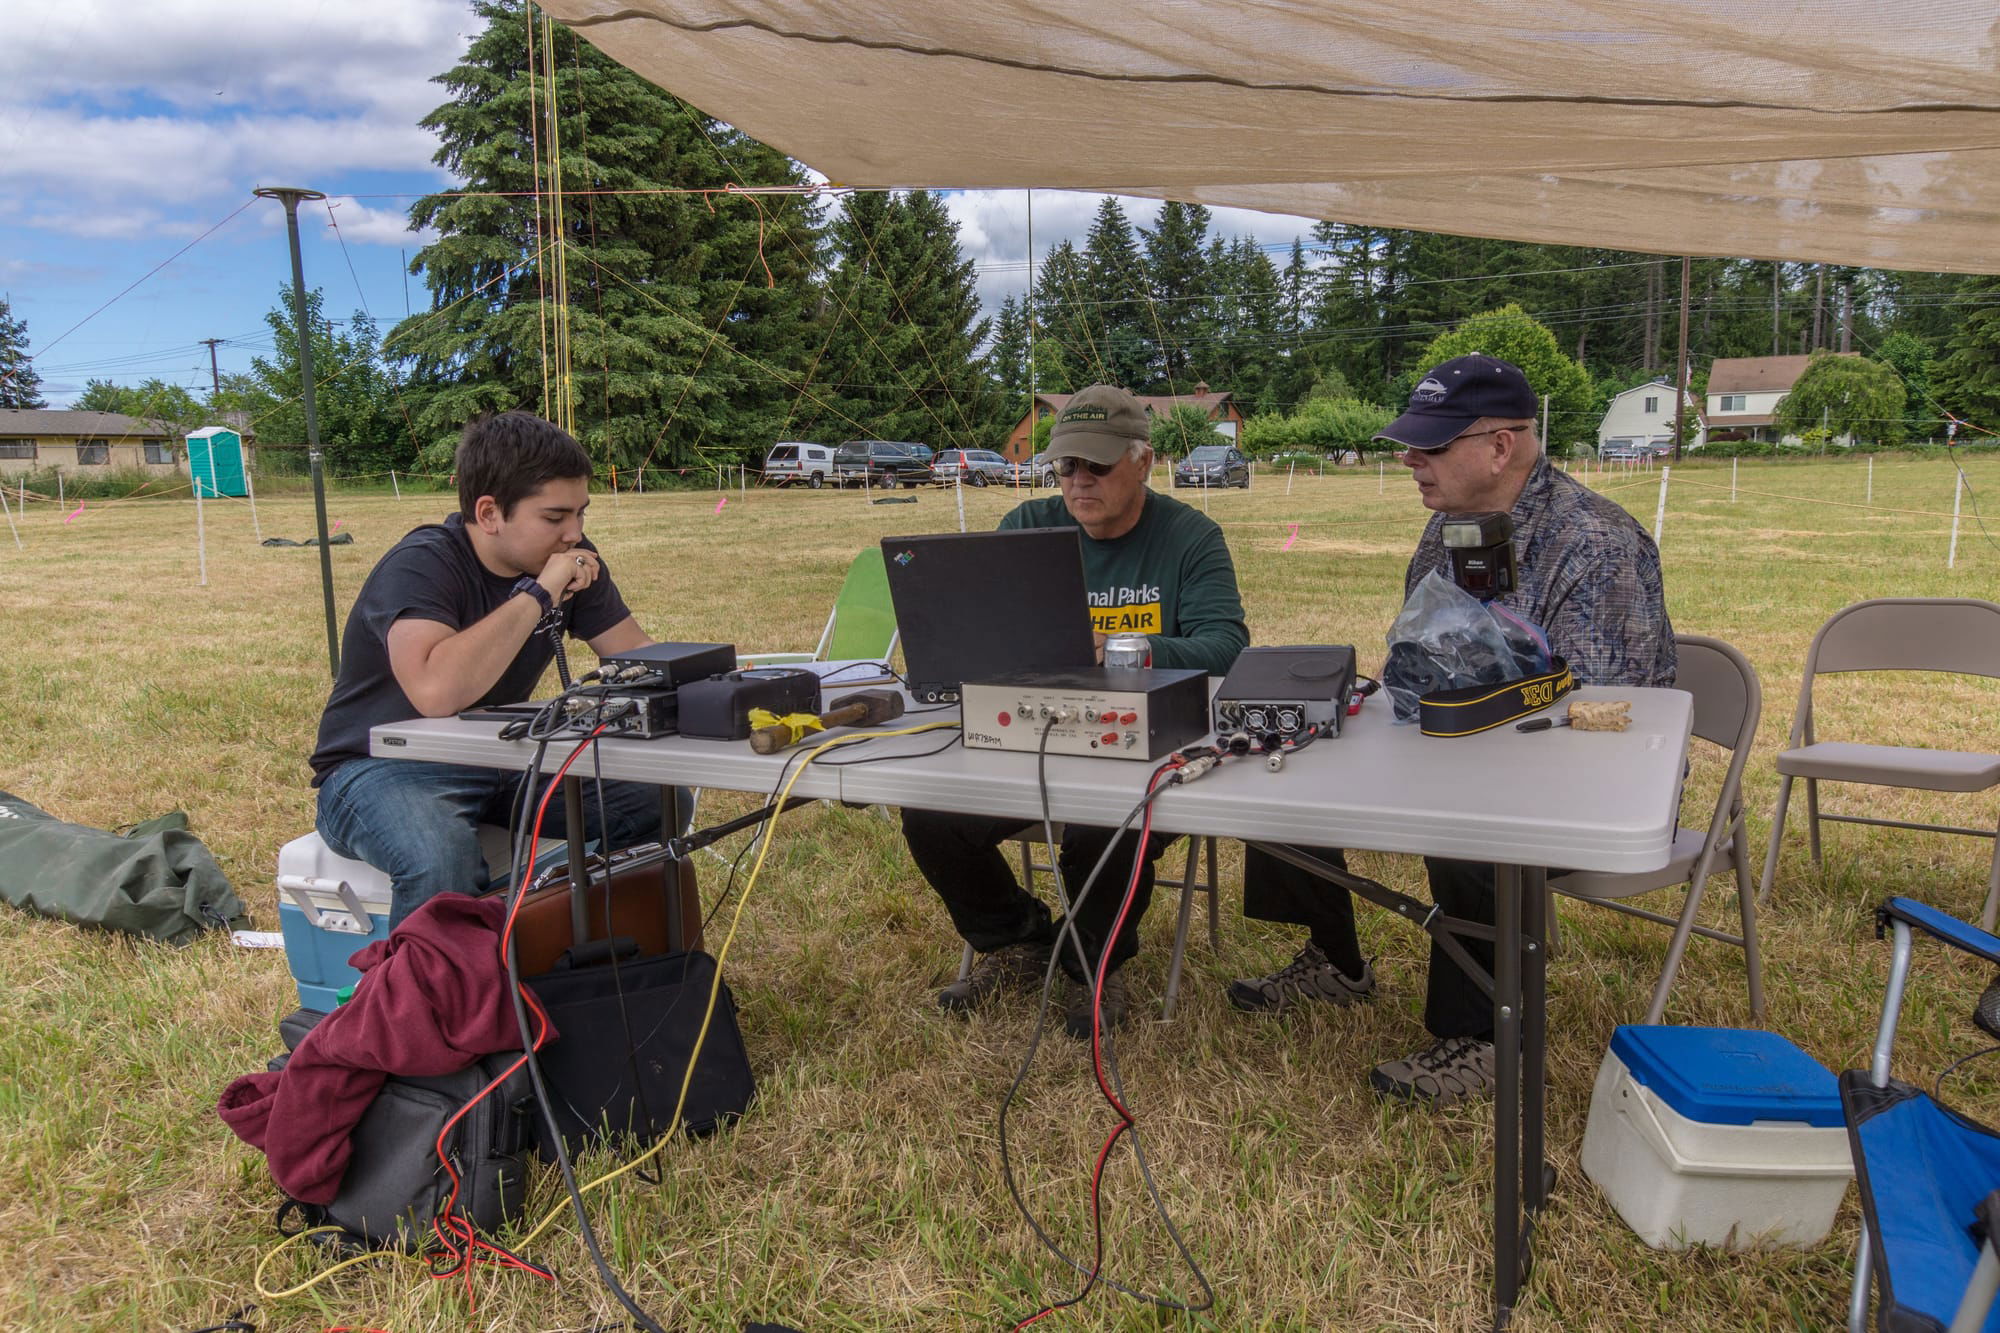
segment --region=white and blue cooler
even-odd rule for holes
[[[340,1001],[340,993],[359,979],[359,973],[346,960],[370,942],[387,938],[392,888],[388,876],[368,863],[337,856],[314,831],[284,844],[278,859],[278,916],[289,967],[298,987],[302,1007],[329,1013]],[[512,858],[510,834],[503,828],[482,824],[478,835],[488,865],[504,876]],[[560,853],[564,845],[557,839],[553,847]]]
[[[1772,1032],[1722,1028],[1629,1025],[1617,1028],[1596,1079],[1582,1154],[1582,1169],[1605,1193],[1624,1220],[1649,1246],[1671,1250],[1699,1244],[1741,1250],[1763,1245],[1810,1246],[1826,1237],[1853,1173],[1836,1077],[1786,1038]]]

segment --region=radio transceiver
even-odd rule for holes
[[[1197,670],[1120,668],[1088,668],[1075,670],[1017,672],[963,683],[960,696],[964,746],[1035,753],[1045,747],[1047,754],[1154,761],[1208,734],[1208,676]]]

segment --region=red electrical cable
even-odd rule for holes
[[[1082,1286],[1073,1296],[1045,1307],[1013,1326],[1015,1333],[1060,1310],[1081,1303],[1094,1288],[1102,1269],[1103,1247],[1101,1181],[1110,1153],[1123,1134],[1136,1127],[1136,1120],[1115,1093],[1106,1076],[1102,1056],[1102,1010],[1103,986],[1114,944],[1130,912],[1143,871],[1145,845],[1150,833],[1152,814],[1151,798],[1162,781],[1183,765],[1178,756],[1154,771],[1149,781],[1145,810],[1125,894],[1097,961],[1093,990],[1091,1035],[1093,1071],[1101,1094],[1120,1119],[1106,1138],[1094,1163],[1090,1188],[1095,1258]]]

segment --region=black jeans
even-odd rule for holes
[[[1313,940],[1345,974],[1357,976],[1362,967],[1351,892],[1250,846],[1246,847],[1244,882],[1245,917],[1308,926]],[[1492,1040],[1494,1027],[1492,998],[1433,939],[1424,1019],[1427,1029],[1438,1039],[1458,1036]],[[1432,900],[1449,916],[1491,926],[1495,917],[1495,876],[1491,864],[1425,857]],[[1491,974],[1495,950],[1491,941],[1463,938],[1458,942]],[[1300,847],[1299,851],[1346,869],[1340,850]]]
[[[1020,886],[999,847],[1040,822],[904,809],[901,823],[915,865],[944,902],[959,935],[977,951],[988,952],[1019,943],[1053,942],[1059,929],[1048,906]],[[1096,966],[1130,878],[1139,836],[1125,832],[1074,919],[1076,932],[1092,964]],[[1057,858],[1067,892],[1074,898],[1111,839],[1112,829],[1068,825]],[[1110,954],[1113,971],[1137,953],[1137,926],[1152,897],[1156,861],[1171,839],[1157,835],[1146,839],[1134,901]],[[1059,961],[1068,975],[1081,981],[1082,971],[1073,949],[1065,947]]]

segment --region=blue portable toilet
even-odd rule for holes
[[[240,498],[247,494],[246,468],[241,435],[229,427],[210,426],[185,436],[190,476],[202,497],[224,496]]]

